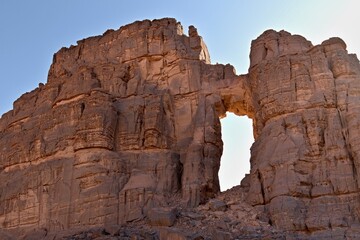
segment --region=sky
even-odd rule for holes
[[[172,17],[181,22],[185,30],[190,25],[194,25],[207,44],[213,63],[230,63],[235,67],[238,74],[246,74],[249,65],[250,42],[267,29],[285,30],[293,34],[300,34],[316,45],[329,38],[336,36],[342,38],[347,44],[349,52],[360,54],[360,1],[356,0],[227,0],[220,1],[210,0],[184,0],[180,1],[166,0],[63,0],[59,1],[51,0],[1,0],[0,5],[0,116],[12,108],[12,103],[24,93],[32,90],[37,87],[39,83],[46,83],[48,70],[54,53],[58,51],[61,47],[75,45],[77,40],[104,33],[108,29],[114,29],[137,20]],[[238,117],[230,114],[227,118],[221,119],[224,149],[219,176],[222,191],[238,184],[244,175],[249,169],[249,150],[253,141],[251,125],[251,120],[244,117]]]

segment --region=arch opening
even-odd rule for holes
[[[246,116],[238,116],[230,112],[227,112],[225,117],[221,119],[221,127],[223,146],[223,153],[220,162],[220,167],[218,175],[219,179],[221,192],[225,191],[235,186],[240,185],[241,180],[246,176],[244,175],[250,172],[250,150],[251,146],[254,142],[252,120]]]

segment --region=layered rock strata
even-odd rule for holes
[[[358,183],[359,174],[360,82],[360,65],[356,56],[347,53],[345,44],[340,38],[332,38],[315,47],[303,37],[284,32],[267,31],[251,43],[249,74],[237,76],[232,65],[211,65],[208,50],[193,25],[186,36],[179,22],[173,19],[135,22],[116,31],[110,30],[99,36],[79,41],[77,46],[61,49],[54,57],[46,84],[20,97],[14,104],[14,109],[2,116],[0,124],[0,222],[2,229],[14,234],[42,228],[52,232],[80,227],[119,225],[141,220],[161,207],[195,207],[214,197],[219,191],[218,173],[222,151],[221,128],[219,118],[224,117],[227,111],[253,118],[255,142],[251,149],[251,172],[243,181],[244,200],[260,211],[268,223],[285,231],[302,233],[304,237],[321,237],[353,236],[359,222],[360,197]]]

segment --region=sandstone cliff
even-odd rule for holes
[[[161,20],[134,22],[115,31],[110,30],[99,36],[79,41],[77,46],[61,49],[54,57],[46,84],[20,97],[14,104],[14,109],[0,118],[0,223],[5,234],[24,234],[33,229],[45,229],[49,234],[81,227],[116,226],[147,220],[151,225],[164,224],[168,226],[178,224],[179,229],[190,229],[173,209],[184,213],[202,206],[219,193],[218,173],[222,148],[220,119],[228,111],[253,118],[255,142],[251,150],[251,171],[237,191],[242,196],[231,200],[224,197],[220,200],[227,206],[221,210],[229,213],[242,211],[240,207],[229,207],[235,204],[250,204],[248,212],[257,212],[254,221],[263,221],[262,229],[275,227],[289,236],[335,238],[357,236],[360,212],[359,178],[360,124],[360,65],[356,56],[347,53],[345,44],[340,38],[332,38],[315,47],[303,37],[284,32],[267,31],[251,43],[249,74],[237,76],[232,65],[210,65],[210,57],[205,44],[192,25],[185,36],[181,25],[174,18]],[[241,236],[241,232],[235,228],[224,228],[225,236],[232,238]],[[161,212],[171,216],[167,221],[150,219]],[[162,238],[172,234],[162,230]]]

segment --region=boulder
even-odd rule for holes
[[[227,208],[227,204],[224,202],[220,200],[216,199],[211,199],[208,204],[209,204],[209,206],[210,210],[215,211],[225,211]]]
[[[157,207],[159,208],[153,208],[148,211],[147,214],[148,221],[151,226],[162,226],[171,227],[175,223],[177,216],[177,212],[175,208],[161,208]]]

